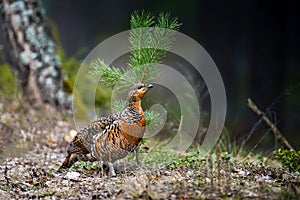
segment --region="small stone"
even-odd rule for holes
[[[173,200],[177,199],[175,194],[172,194],[171,197],[171,199],[175,199]]]
[[[68,185],[69,181],[67,180],[62,180],[62,185]]]
[[[248,171],[244,171],[242,170],[238,172],[239,175],[243,177],[245,177],[250,173]]]
[[[189,171],[186,173],[187,177],[191,177],[193,174],[193,172],[191,171]]]
[[[211,183],[211,179],[207,178],[205,178],[205,179],[207,183]]]
[[[69,172],[63,177],[68,180],[78,181],[80,176],[81,175],[77,172]]]
[[[199,190],[197,190],[194,192],[198,195],[201,195],[203,193]]]
[[[166,176],[170,176],[171,174],[171,172],[169,171],[164,171],[164,175]]]

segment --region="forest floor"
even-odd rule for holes
[[[95,163],[78,163],[67,172],[58,174],[57,170],[66,155],[68,135],[72,127],[69,123],[54,119],[50,120],[31,117],[30,112],[23,115],[3,112],[0,121],[8,125],[0,127],[2,136],[0,146],[0,195],[1,199],[113,199],[298,199],[300,192],[300,173],[291,173],[281,168],[280,164],[268,158],[252,156],[242,157],[234,157],[226,152],[216,153],[211,155],[203,154],[196,148],[192,148],[187,152],[179,154],[173,152],[167,148],[158,148],[140,153],[142,165],[138,166],[131,155],[115,164],[117,176],[113,177],[100,173]],[[4,137],[3,132],[10,133],[9,137]]]

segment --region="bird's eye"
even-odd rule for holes
[[[142,89],[144,87],[142,86],[138,86],[138,89]]]

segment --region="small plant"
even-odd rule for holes
[[[137,11],[132,14],[130,22],[131,28],[129,39],[130,47],[131,45],[130,59],[126,66],[122,67],[128,67],[127,69],[123,68],[117,68],[112,66],[108,66],[102,59],[98,59],[90,64],[91,68],[90,74],[106,86],[114,86],[120,82],[127,87],[140,82],[149,82],[158,77],[158,71],[157,64],[160,63],[165,56],[174,38],[174,30],[178,30],[181,25],[176,18],[171,18],[169,13],[160,13],[156,18],[149,12],[144,11],[140,12]],[[151,26],[154,29],[145,29],[143,29]],[[131,72],[130,75],[127,73]]]
[[[88,162],[80,161],[78,165],[76,165],[77,168],[89,170],[94,170],[99,169],[99,163],[97,162]]]
[[[131,16],[130,23],[131,29],[129,37],[129,43],[131,48],[130,57],[127,66],[123,66],[121,69],[113,66],[109,66],[101,59],[97,59],[90,64],[91,69],[90,73],[94,78],[107,87],[111,87],[115,86],[116,89],[121,90],[127,89],[137,83],[148,83],[156,79],[159,73],[159,69],[157,65],[163,60],[174,38],[175,31],[179,29],[181,25],[176,18],[171,18],[169,13],[161,13],[156,17],[149,12],[142,11],[140,12],[136,11]],[[158,113],[152,111],[152,112],[145,110],[145,117],[148,125],[153,124],[157,126],[161,118]],[[113,111],[120,111],[124,108],[125,102],[120,101],[113,104]],[[151,29],[144,29],[148,27]]]
[[[274,154],[276,159],[282,163],[282,165],[290,171],[293,172],[300,172],[300,151],[296,152],[291,150],[285,150],[279,149],[274,152]]]
[[[189,149],[187,153],[179,153],[166,146],[162,146],[154,149],[148,152],[147,156],[143,157],[143,163],[144,163],[150,166],[157,167],[162,167],[164,166],[170,169],[183,168],[194,169],[198,169],[204,166],[206,162],[203,162],[203,158],[206,156],[199,152],[197,148],[193,148]]]

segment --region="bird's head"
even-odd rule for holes
[[[128,101],[134,102],[135,100],[135,102],[141,100],[146,92],[151,88],[155,86],[151,84],[149,84],[137,83],[139,84],[135,84],[131,89],[128,94]]]

